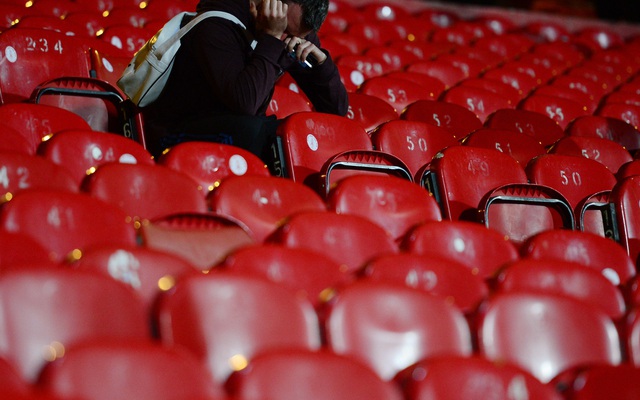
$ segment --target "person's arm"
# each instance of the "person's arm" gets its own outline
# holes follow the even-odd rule
[[[299,59],[305,59],[308,54],[313,54],[320,63],[312,68],[308,69],[303,68],[295,63],[292,67],[287,70],[312,103],[316,111],[334,114],[343,116],[347,114],[348,110],[348,97],[346,89],[342,82],[336,65],[327,51],[321,49],[319,40],[316,34],[312,33],[305,38],[301,44],[297,47]],[[296,45],[287,40],[287,46],[292,48]],[[302,40],[298,38],[293,38],[292,40]]]
[[[195,61],[200,64],[201,68],[205,73],[205,77],[212,90],[212,95],[224,102],[230,111],[239,114],[256,115],[262,111],[271,94],[276,81],[282,72],[281,68],[278,64],[278,60],[284,49],[284,43],[275,37],[279,28],[276,28],[274,34],[264,31],[258,34],[255,50],[251,53],[244,31],[231,22],[220,18],[208,18],[197,25],[193,36]],[[284,14],[286,28],[286,8]],[[277,15],[272,19],[283,18]]]

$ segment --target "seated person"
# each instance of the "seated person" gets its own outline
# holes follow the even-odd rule
[[[164,149],[180,142],[197,140],[221,142],[241,147],[250,151],[269,162],[270,148],[278,122],[275,118],[265,116],[276,82],[286,70],[310,100],[316,111],[346,116],[348,108],[347,92],[340,79],[337,67],[326,50],[321,49],[317,32],[327,15],[329,0],[200,0],[196,11],[200,13],[212,10],[228,12],[238,18],[247,29],[229,20],[218,17],[209,17],[200,22],[183,37],[170,75],[164,90],[156,101],[143,109],[147,134],[147,147],[157,157]],[[315,64],[310,68],[302,63],[310,60]]]

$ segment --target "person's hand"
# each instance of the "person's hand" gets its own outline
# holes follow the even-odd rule
[[[322,64],[327,58],[326,54],[322,51],[313,43],[302,38],[297,37],[293,36],[290,36],[285,39],[286,49],[289,54],[295,50],[295,55],[297,60],[301,61],[305,61],[308,56],[311,55],[318,61],[318,64]]]
[[[287,27],[287,15],[288,5],[280,0],[263,0],[259,6],[256,21],[256,30],[275,37],[281,39]]]

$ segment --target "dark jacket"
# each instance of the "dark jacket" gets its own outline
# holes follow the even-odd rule
[[[246,25],[246,31],[229,20],[215,17],[205,19],[198,24],[182,39],[169,80],[159,99],[146,110],[145,117],[155,124],[164,125],[170,132],[178,129],[185,122],[218,115],[264,115],[273,92],[274,85],[284,71],[288,71],[310,100],[317,111],[341,115],[345,115],[348,107],[347,93],[341,81],[336,65],[329,56],[323,64],[310,69],[304,69],[284,52],[285,43],[271,36],[256,34],[252,17],[249,11],[249,0],[202,0],[198,5],[197,12],[216,10],[230,12]],[[306,39],[312,41],[319,47],[320,42],[316,34],[312,33]],[[257,45],[252,50],[251,43],[255,38]]]

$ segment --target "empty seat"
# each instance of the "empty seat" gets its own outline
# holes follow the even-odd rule
[[[419,100],[409,105],[400,117],[406,120],[426,122],[449,130],[456,138],[460,139],[466,136],[471,132],[482,127],[482,122],[473,112],[462,106],[456,104],[433,100]]]
[[[328,209],[340,214],[349,214],[362,216],[374,222],[385,229],[395,240],[401,240],[407,231],[413,227],[426,221],[440,221],[442,217],[438,204],[429,192],[417,185],[409,181],[393,177],[364,175],[342,178],[330,191],[326,201]]]
[[[21,28],[3,31],[0,35],[0,48],[9,50],[6,57],[0,67],[0,71],[3,77],[0,87],[0,104],[19,102],[28,99],[38,84],[47,80],[61,76],[89,76],[89,60],[80,41],[73,37],[51,30],[35,28]]]
[[[349,110],[346,117],[359,123],[369,133],[377,127],[385,122],[397,119],[398,115],[393,106],[384,100],[375,96],[362,93],[352,92],[348,94],[349,98]]]
[[[447,147],[459,144],[451,132],[444,128],[420,121],[400,120],[393,120],[380,125],[371,133],[371,139],[375,148],[399,157],[409,168],[415,181],[419,181],[421,168],[426,164],[440,151]]]
[[[368,261],[377,256],[396,253],[398,248],[394,240],[388,232],[375,223],[363,217],[355,215],[338,214],[331,212],[317,212],[310,212],[296,213],[286,220],[274,233],[269,241],[293,248],[304,248],[324,253],[343,266],[344,270],[351,272],[358,270]]]
[[[44,393],[67,398],[81,398],[89,400],[104,400],[116,398],[160,399],[192,398],[201,400],[223,398],[217,393],[204,365],[200,363],[190,354],[179,349],[159,345],[150,341],[127,341],[119,342],[103,340],[97,340],[68,348],[63,359],[55,361],[47,365],[37,383]]]
[[[71,175],[64,167],[57,165],[50,161],[41,157],[25,154],[5,152],[0,151],[0,194],[3,196],[14,194],[21,190],[32,188],[48,189],[75,192],[79,191],[79,183],[75,182]]]
[[[521,109],[538,113],[546,116],[557,122],[564,131],[570,122],[579,117],[589,115],[587,108],[572,100],[555,96],[543,95],[534,93],[523,100],[518,106]]]
[[[500,109],[504,109],[515,108],[515,104],[512,104],[508,98],[485,89],[470,86],[458,85],[447,90],[440,96],[440,100],[460,105],[465,107],[476,114],[480,120],[484,122],[489,115]]]
[[[616,118],[624,121],[638,130],[640,127],[640,106],[631,104],[619,103],[608,103],[605,101],[596,112],[596,115],[600,116]]]
[[[366,81],[358,88],[358,93],[361,93],[374,96],[384,100],[394,107],[398,115],[402,113],[405,108],[410,104],[420,100],[429,100],[434,99],[430,92],[410,81],[401,79],[393,78],[386,76],[378,76],[364,80]]]
[[[402,395],[396,385],[382,380],[368,367],[350,357],[338,355],[328,351],[317,352],[296,350],[280,350],[259,355],[252,359],[247,367],[231,375],[226,385],[227,390],[234,399],[245,400],[265,397],[286,400],[304,399],[309,400],[322,400],[326,399],[345,400],[357,398],[373,400],[402,400]]]
[[[197,183],[187,175],[160,165],[110,163],[99,166],[83,183],[82,190],[96,198],[114,205],[125,211],[130,218],[151,220],[172,214],[189,213],[206,213],[208,209],[204,193]]]
[[[622,359],[619,336],[611,319],[600,309],[571,298],[557,295],[547,295],[527,293],[509,293],[495,296],[484,306],[478,332],[480,353],[491,361],[504,360],[522,367],[544,383],[548,382],[567,369],[597,363],[616,365],[621,363]]]
[[[578,231],[558,230],[553,230],[540,233],[530,238],[520,247],[520,253],[522,257],[540,260],[557,260],[578,263],[586,266],[599,272],[606,277],[615,285],[626,285],[632,277],[636,275],[635,263],[630,259],[624,248],[614,241],[592,233]]]
[[[367,281],[362,281],[348,286],[339,291],[329,306],[324,324],[326,338],[329,349],[339,354],[346,355],[366,364],[375,371],[383,380],[391,380],[399,372],[423,358],[450,355],[469,356],[472,351],[470,329],[461,311],[450,304],[443,298],[431,295],[425,292],[401,285]]]
[[[165,345],[181,347],[189,351],[208,367],[211,378],[216,384],[222,384],[234,370],[242,370],[260,353],[283,348],[314,350],[320,348],[320,336],[316,314],[311,303],[283,286],[263,278],[234,274],[230,272],[217,272],[206,275],[192,276],[180,281],[171,292],[163,296],[159,305],[158,328],[160,339]]]
[[[611,140],[623,146],[630,152],[640,149],[640,132],[635,128],[621,119],[592,115],[577,118],[568,126],[566,131],[569,136],[592,137],[597,137]]]
[[[515,130],[533,137],[546,147],[551,145],[564,136],[564,130],[554,120],[547,116],[536,112],[519,109],[503,109],[497,111],[489,117],[485,123],[486,127],[502,129]]]
[[[312,107],[307,97],[302,93],[293,91],[281,85],[275,85],[274,92],[269,104],[267,111],[267,115],[274,115],[279,119],[284,118],[296,112],[312,111]]]
[[[640,394],[640,367],[627,364],[619,365],[596,365],[579,368],[571,373],[569,377],[565,377],[555,386],[562,387],[561,393],[565,399],[580,400],[603,398],[614,396],[621,399],[630,399],[637,398]]]
[[[407,235],[401,247],[404,251],[422,255],[426,257],[433,256],[451,259],[464,265],[471,270],[473,274],[486,279],[490,278],[503,264],[517,260],[519,257],[517,248],[507,237],[499,232],[477,223],[462,221],[442,221],[440,222],[427,222],[416,228]]]
[[[482,301],[489,295],[489,289],[483,277],[476,273],[466,265],[460,263],[452,258],[439,255],[433,255],[410,253],[400,253],[375,258],[365,265],[358,275],[364,278],[374,281],[391,284],[399,284],[418,289],[443,298],[452,303],[467,315],[471,315]]]
[[[226,178],[219,187],[212,192],[208,199],[211,209],[217,214],[235,219],[247,227],[257,242],[262,242],[282,224],[287,216],[300,212],[311,211],[326,211],[326,206],[321,197],[315,191],[301,183],[278,177],[246,176],[234,177]]]
[[[241,148],[225,144],[210,142],[200,142],[195,141],[180,143],[168,149],[157,159],[157,163],[190,176],[206,191],[211,191],[220,185],[221,180],[228,176],[238,176],[253,175],[270,176],[269,170],[262,160],[255,155]]]
[[[615,175],[621,166],[626,163],[632,161],[633,157],[622,145],[605,138],[591,137],[568,136],[561,139],[553,145],[549,152],[553,154],[560,154],[574,156],[580,156],[595,160],[606,166]]]
[[[83,179],[101,165],[107,163],[143,164],[150,165],[154,164],[151,154],[138,143],[128,138],[112,133],[89,130],[74,130],[70,129],[56,133],[39,145],[37,154],[65,168],[74,178],[79,187]]]
[[[2,310],[2,345],[0,354],[17,367],[21,376],[29,382],[35,382],[46,361],[52,361],[64,355],[65,349],[83,341],[98,338],[121,340],[150,338],[147,317],[141,302],[130,288],[123,284],[97,273],[60,268],[23,268],[7,271],[0,277],[0,306]]]
[[[186,275],[200,272],[197,268],[184,259],[172,254],[138,246],[123,246],[105,245],[92,247],[83,251],[79,256],[70,261],[70,266],[77,269],[97,271],[128,285],[137,292],[150,313],[159,293],[170,290],[177,281]]]
[[[188,213],[186,214],[174,214],[150,221],[144,221],[139,228],[139,238],[142,245],[148,248],[169,253],[183,258],[199,270],[206,272],[213,266],[222,261],[228,254],[241,247],[256,243],[246,228],[240,222],[211,213]]]
[[[0,210],[0,226],[5,230],[27,235],[38,243],[48,251],[53,261],[61,261],[72,251],[77,249],[81,250],[93,245],[103,244],[134,245],[136,241],[134,228],[123,211],[114,206],[84,194],[56,190],[30,189],[16,194],[11,201],[3,204]]]
[[[442,59],[438,57],[434,59],[427,59],[415,62],[408,66],[406,70],[409,72],[420,73],[428,75],[439,80],[445,84],[445,89],[449,88],[454,86],[462,80],[470,77],[470,71],[452,60]]]
[[[232,252],[220,263],[215,268],[227,269],[234,273],[254,275],[260,276],[276,282],[295,290],[298,294],[308,299],[316,307],[331,299],[336,289],[351,282],[355,277],[352,273],[345,271],[342,265],[323,253],[301,248],[292,248],[283,246],[258,244],[253,246],[245,246]]]
[[[353,120],[335,115],[313,112],[303,112],[289,115],[278,127],[274,170],[276,175],[289,177],[295,181],[303,182],[314,188],[324,195],[329,189],[332,182],[348,174],[368,172],[402,176],[411,180],[411,175],[406,166],[400,159],[387,153],[373,150],[373,146],[367,133],[359,123]]]
[[[473,398],[493,398],[498,399],[527,398],[543,400],[561,400],[562,396],[549,385],[545,385],[527,371],[509,362],[488,360],[482,357],[474,356],[468,357],[450,356],[422,360],[401,372],[396,379],[401,386],[407,400],[431,399],[436,400],[463,400]]]
[[[21,103],[13,103],[0,106],[0,119],[3,125],[7,125],[14,130],[20,133],[27,141],[32,153],[35,153],[42,140],[47,136],[66,129],[76,129],[91,130],[91,126],[81,117],[74,113],[67,110],[56,107],[39,104]]]
[[[519,131],[495,128],[481,128],[471,133],[463,140],[463,144],[467,146],[495,149],[509,155],[518,161],[522,166],[526,166],[529,161],[535,157],[546,153],[546,149],[534,138]]]
[[[624,179],[614,186],[610,196],[610,201],[614,208],[617,234],[619,240],[631,258],[632,261],[637,264],[640,253],[640,216],[637,205],[640,197],[640,177],[636,176],[632,176]]]
[[[619,320],[625,315],[626,307],[622,292],[619,288],[599,271],[574,262],[554,259],[537,259],[527,258],[506,265],[495,278],[496,284],[493,290],[503,293],[521,292],[564,295],[578,300],[602,311],[612,319]]]
[[[567,200],[574,211],[577,222],[577,227],[582,230],[599,234],[603,236],[611,229],[611,222],[606,212],[607,205],[605,200],[588,202],[590,196],[602,194],[605,198],[616,183],[615,175],[601,163],[591,159],[580,156],[573,156],[557,154],[546,154],[536,158],[529,163],[526,169],[527,175],[532,182],[550,187],[561,193]]]

